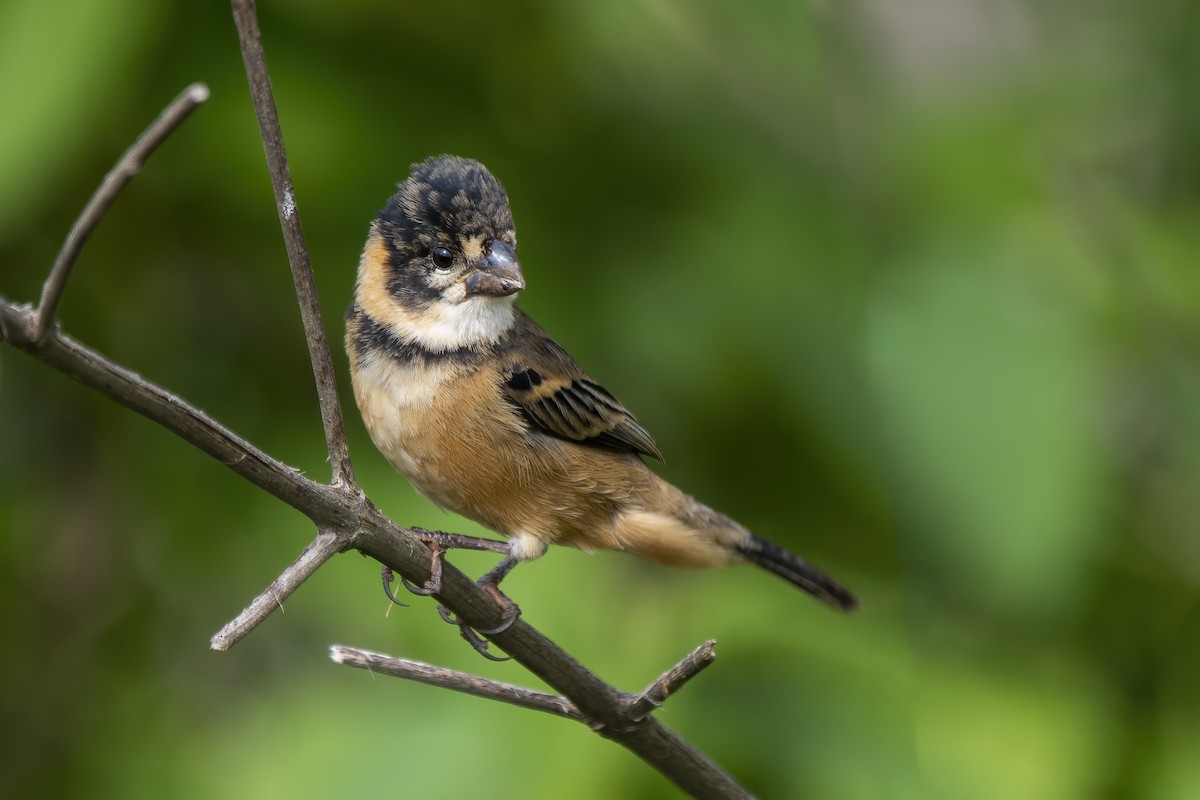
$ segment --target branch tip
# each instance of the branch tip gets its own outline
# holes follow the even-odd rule
[[[627,718],[635,722],[641,721],[663,704],[667,697],[681,688],[715,660],[715,640],[708,640],[690,653],[656,680],[631,702],[626,713]]]
[[[209,95],[208,87],[201,83],[194,83],[183,90],[143,132],[111,169],[94,193],[69,232],[47,278],[33,323],[32,336],[35,343],[43,343],[52,327],[58,305],[65,290],[68,277],[85,243],[124,187],[130,182],[151,155]]]
[[[341,551],[347,538],[344,534],[330,530],[322,530],[317,537],[279,577],[261,593],[238,615],[213,636],[210,641],[210,649],[224,652],[244,638],[276,610],[283,611],[283,601],[332,557]]]
[[[195,82],[187,87],[185,91],[190,101],[196,105],[206,102],[211,96],[210,88],[204,82]]]
[[[408,659],[399,658],[357,648],[334,644],[330,649],[330,658],[336,663],[380,674],[407,679],[554,715],[586,723],[591,723],[568,699],[560,695],[549,694],[463,672]]]

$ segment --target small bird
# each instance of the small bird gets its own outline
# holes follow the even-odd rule
[[[706,567],[750,561],[789,581],[836,608],[849,611],[859,604],[854,595],[805,561],[682,492],[649,469],[642,456],[663,460],[649,432],[607,391],[594,381],[547,333],[513,303],[524,284],[510,204],[503,186],[480,162],[452,156],[438,156],[416,164],[372,224],[359,265],[354,300],[347,313],[345,341],[357,404],[372,440],[388,461],[430,500],[509,538],[506,543],[428,532],[438,559],[444,547],[468,546],[507,553],[499,565],[480,580],[480,585],[514,610],[502,629],[515,620],[515,606],[496,587],[516,563],[540,557],[550,544],[628,552],[673,566]]]

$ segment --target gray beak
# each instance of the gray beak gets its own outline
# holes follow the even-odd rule
[[[526,287],[514,249],[502,240],[495,239],[490,241],[484,258],[480,260],[477,269],[467,277],[465,284],[467,296],[484,295],[498,297],[512,295]]]

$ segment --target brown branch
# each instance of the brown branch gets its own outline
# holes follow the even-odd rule
[[[233,0],[234,14],[241,32],[247,71],[259,116],[275,194],[310,349],[334,477],[331,485],[314,482],[254,447],[184,401],[88,349],[52,326],[40,327],[41,312],[0,297],[0,337],[43,362],[171,430],[251,482],[307,515],[323,533],[272,587],[280,592],[293,590],[336,550],[352,547],[390,567],[415,583],[425,583],[431,562],[429,550],[365,499],[353,481],[332,369],[309,265],[260,46],[252,1]],[[629,710],[656,703],[693,668],[681,664],[681,678],[669,672],[638,699],[622,693],[582,666],[520,617],[506,630],[490,638],[516,660],[564,696],[601,736],[618,742],[694,797],[743,798],[750,795],[718,766],[651,715],[633,719]],[[438,600],[475,629],[497,627],[505,611],[462,572],[446,564]],[[238,618],[255,625],[278,605],[270,588]],[[47,309],[61,297],[66,273],[48,293]],[[213,643],[230,645],[244,634],[235,619],[228,637]],[[107,203],[97,206],[96,220],[107,207]]]
[[[116,365],[57,330],[40,345],[29,337],[34,311],[0,296],[0,334],[17,348],[171,430],[257,486],[293,506],[321,526],[348,534],[348,545],[390,567],[419,585],[429,578],[430,553],[426,547],[366,501],[338,488],[312,481],[260,451],[179,398]],[[745,790],[706,756],[650,715],[639,722],[626,718],[631,698],[601,680],[521,618],[504,632],[490,637],[504,651],[572,702],[601,735],[623,745],[694,797],[749,798]],[[445,563],[439,600],[475,628],[496,627],[505,613],[492,598],[454,566]]]
[[[44,342],[37,342],[32,333],[36,311],[0,296],[0,331],[10,344],[29,353],[48,365],[166,428],[264,490],[305,514],[319,525],[336,523],[353,517],[356,507],[345,495],[310,479],[266,454],[181,398],[147,381],[137,374],[114,363],[60,331],[53,331]]]
[[[662,705],[667,697],[678,690],[715,660],[715,640],[709,640],[700,646],[655,681],[633,701],[627,711],[627,716],[634,721],[640,721]]]
[[[400,658],[342,645],[335,645],[330,648],[330,658],[336,663],[394,677],[402,678],[543,712],[585,723],[589,722],[566,697],[544,693],[450,669],[431,665],[423,662]]]
[[[74,224],[63,245],[44,285],[31,334],[35,341],[43,341],[52,324],[71,270],[88,238],[121,191],[140,170],[148,158],[210,94],[207,86],[202,83],[193,83],[185,89],[151,124],[122,156],[105,177]]]
[[[334,370],[316,291],[314,276],[304,235],[266,64],[253,0],[233,0],[232,5],[246,72],[257,117],[304,329],[317,390],[334,485],[345,484],[357,490],[348,448]]]
[[[603,727],[605,723],[595,723],[581,713],[566,697],[540,692],[450,669],[342,645],[333,645],[330,650],[330,658],[337,663],[385,675],[411,680],[549,713],[575,720],[595,728]],[[629,696],[623,715],[625,722],[640,722],[662,705],[665,700],[715,660],[715,640],[708,640],[660,677],[638,696]]]
[[[244,638],[277,609],[283,611],[283,602],[305,581],[335,555],[344,550],[348,542],[348,537],[340,532],[332,530],[320,531],[317,537],[285,571],[245,609],[210,639],[210,648],[216,651],[226,651]]]

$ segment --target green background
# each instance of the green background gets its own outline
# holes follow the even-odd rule
[[[774,1],[264,3],[263,35],[327,323],[336,344],[368,222],[415,160],[446,151],[484,160],[510,191],[528,286],[520,303],[641,419],[668,458],[660,473],[749,526],[824,566],[864,597],[863,612],[846,618],[750,567],[691,573],[620,556],[555,550],[505,583],[529,621],[618,687],[637,691],[705,638],[718,639],[718,661],[658,714],[763,797],[1189,800],[1200,795],[1200,270],[1200,16],[1196,2]],[[347,643],[536,686],[517,665],[484,663],[422,601],[386,616],[375,565],[353,554],[335,559],[250,638],[225,655],[207,651],[208,637],[286,566],[314,534],[308,522],[162,430],[8,348],[0,349],[0,773],[10,797],[673,797],[673,787],[621,749],[564,720],[332,665],[326,646]],[[133,137],[191,80],[207,81],[214,96],[149,162],[94,233],[60,310],[67,332],[198,405],[275,456],[319,479],[329,475],[309,368],[231,17],[223,3],[7,0],[0,16],[0,294],[32,301],[76,213]],[[353,409],[347,415],[355,468],[372,499],[403,524],[481,533],[418,497],[373,450]],[[495,557],[456,553],[453,562],[480,575]]]

